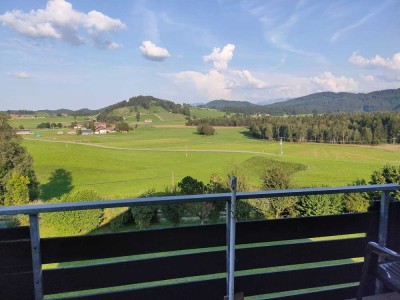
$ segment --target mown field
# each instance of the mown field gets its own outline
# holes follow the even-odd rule
[[[283,148],[284,152],[281,156],[279,142],[254,139],[248,136],[246,128],[216,128],[215,136],[201,136],[196,133],[196,128],[181,126],[157,126],[140,126],[132,132],[101,135],[78,136],[74,135],[57,135],[57,130],[36,130],[42,137],[26,136],[23,143],[34,157],[34,166],[40,181],[47,190],[47,195],[56,195],[66,190],[94,189],[106,197],[119,197],[135,196],[152,188],[161,191],[188,175],[207,182],[213,172],[225,177],[231,168],[241,168],[246,173],[255,190],[260,185],[259,174],[263,169],[280,162],[298,163],[304,165],[303,171],[294,172],[293,183],[296,187],[323,186],[336,186],[345,185],[359,178],[368,180],[372,171],[380,168],[387,163],[399,165],[400,161],[400,147],[395,145],[373,146],[341,145],[309,143],[284,143]]]

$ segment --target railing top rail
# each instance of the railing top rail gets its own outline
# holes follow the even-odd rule
[[[13,215],[22,214],[31,215],[40,213],[95,209],[123,207],[133,206],[186,203],[201,202],[224,202],[230,200],[231,193],[221,193],[219,194],[185,195],[177,196],[138,198],[111,200],[105,200],[85,202],[64,203],[42,204],[19,206],[14,206],[0,207],[0,215]],[[338,187],[309,188],[299,189],[275,190],[267,191],[245,192],[237,193],[237,200],[244,199],[264,198],[311,195],[321,194],[354,193],[384,191],[391,191],[400,190],[400,185],[396,184],[381,184],[377,185],[352,186]]]
[[[313,188],[293,189],[281,190],[265,191],[247,192],[237,193],[237,199],[250,199],[268,197],[276,197],[299,196],[309,195],[326,194],[355,193],[371,192],[382,191],[391,191],[400,190],[400,184],[376,184],[374,185],[345,186],[339,187],[329,187]]]

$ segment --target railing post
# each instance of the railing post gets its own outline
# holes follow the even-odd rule
[[[226,253],[226,274],[227,272],[226,279],[226,295],[230,294],[229,293],[229,288],[230,268],[230,228],[231,204],[231,200],[226,201],[226,246],[227,244]]]
[[[229,230],[228,250],[228,254],[227,261],[228,259],[227,286],[227,292],[229,300],[234,300],[234,295],[235,263],[235,246],[236,224],[236,200],[237,182],[237,178],[233,175],[230,180],[231,197],[230,202],[228,202],[229,209],[227,211],[227,230]]]
[[[382,191],[380,205],[379,231],[378,236],[378,241],[379,245],[384,246],[386,246],[387,240],[388,224],[389,206],[389,202],[390,198],[389,195],[389,191]],[[383,291],[383,287],[382,283],[378,280],[376,280],[375,287],[375,294],[381,294]],[[381,257],[379,257],[379,262],[380,262],[384,259]]]
[[[389,192],[387,191],[382,191],[381,199],[380,204],[380,212],[379,227],[378,244],[382,246],[386,246],[387,241],[388,223],[389,203],[390,198],[389,196]]]
[[[33,272],[34,286],[35,300],[42,300],[43,298],[42,268],[41,257],[40,243],[39,224],[38,213],[33,215],[29,215],[30,227],[30,234],[31,246],[32,260]]]

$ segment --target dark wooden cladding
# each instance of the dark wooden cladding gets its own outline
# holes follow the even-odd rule
[[[4,275],[0,275],[0,299],[7,299],[20,300],[18,299],[25,300],[34,299],[33,284],[33,276],[32,272],[25,272],[23,273],[12,274]]]
[[[103,293],[95,295],[82,296],[63,298],[66,299],[75,299],[90,300],[94,299],[99,300],[130,300],[134,299],[147,300],[164,300],[162,299],[169,300],[173,299],[176,300],[185,300],[189,299],[194,300],[214,300],[212,299],[221,300],[225,295],[226,283],[226,279],[213,279],[209,280],[191,282],[153,287],[148,288],[127,290],[123,291]]]
[[[30,234],[29,227],[23,226],[25,227],[2,228],[0,230],[0,241],[18,240],[23,239],[30,239]]]
[[[97,265],[59,269],[45,270],[43,272],[45,294],[51,294],[78,290],[93,289],[105,287],[124,285],[170,279],[212,274],[224,272],[226,267],[225,262],[225,251],[219,251],[217,252],[212,252],[174,256],[134,261],[130,261]]]
[[[348,239],[325,241],[273,246],[242,249],[236,250],[236,270],[244,270],[278,266],[335,260],[359,257],[364,257],[367,242],[367,238],[355,238],[353,239]]]
[[[0,257],[2,258],[0,266],[0,274],[15,273],[20,272],[24,272],[32,270],[32,260],[31,255],[30,240],[17,240],[15,241],[8,241],[0,242]]]
[[[399,240],[400,232],[400,201],[395,201],[397,202],[392,202],[390,203],[389,212],[389,227],[388,234],[387,247],[397,252],[400,252],[400,238]]]
[[[226,230],[224,224],[216,224],[218,225],[196,226],[129,232],[59,238],[47,238],[41,240],[42,258],[43,263],[66,262],[71,261],[103,258],[169,251],[211,247],[225,245]]]
[[[226,271],[225,258],[225,251],[211,252],[164,257],[134,261],[126,261],[88,266],[43,270],[44,282],[44,289],[46,294],[60,293],[72,291],[124,285],[170,279],[211,274],[222,273]],[[237,250],[236,270],[244,270],[277,266],[334,260],[351,258],[363,256],[367,240],[362,238],[315,242],[295,244],[242,249]]]
[[[243,276],[236,277],[236,292],[244,291],[246,296],[286,291],[352,282],[357,281],[361,270],[361,263],[344,265],[289,271]],[[115,292],[111,292],[87,296],[82,296],[67,299],[94,299],[98,300],[107,299],[146,299],[178,299],[176,300],[197,299],[218,300],[223,299],[225,292],[225,279],[214,279],[202,281],[176,284]],[[307,297],[296,299],[309,299]],[[355,290],[349,290],[350,294]],[[331,299],[329,298],[318,298],[321,299]]]
[[[0,229],[0,256],[1,260],[0,267],[0,299],[34,299],[33,284],[32,263],[30,243],[30,236],[29,227],[16,227],[14,228],[5,228]]]
[[[41,240],[42,248],[42,263],[51,263],[103,258],[188,249],[202,248],[218,246],[224,246],[226,241],[226,229],[224,223],[215,225],[196,226],[118,233],[60,238],[47,238]],[[241,222],[237,224],[237,244],[241,244],[282,240],[296,239],[332,235],[338,235],[365,232],[376,232],[378,221],[378,212],[370,212],[363,214],[346,214],[342,215],[286,219],[249,222]]]
[[[279,299],[284,300],[319,300],[324,299],[335,300],[339,300],[355,298],[357,290],[357,287],[345,287],[347,288],[342,288],[330,290],[314,292],[309,292],[301,294],[288,296],[284,297],[280,297]]]
[[[237,244],[243,244],[270,241],[286,240],[325,236],[338,235],[366,232],[372,233],[376,233],[378,229],[378,224],[379,216],[378,212],[368,212],[368,213],[333,215],[328,216],[308,217],[259,221],[237,223],[237,234],[236,238]]]
[[[301,294],[287,296],[283,297],[279,297],[279,299],[284,300],[319,300],[323,299],[336,300],[351,299],[355,298],[357,293],[358,285],[357,286],[347,287],[322,291],[308,292]],[[373,283],[372,285],[367,286],[365,290],[364,296],[374,295],[375,291],[375,287]]]
[[[235,288],[236,292],[245,291],[245,295],[248,296],[302,289],[340,284],[354,282],[358,281],[361,273],[362,263],[353,263],[351,264],[341,265],[321,267],[306,269],[277,272],[262,274],[242,276],[237,276],[235,280]]]

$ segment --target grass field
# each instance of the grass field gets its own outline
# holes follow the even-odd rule
[[[224,116],[226,113],[219,111],[215,109],[203,108],[192,108],[190,111],[191,117],[200,118],[215,118]]]
[[[40,130],[41,138],[25,137],[23,143],[34,157],[36,172],[41,183],[50,189],[58,189],[49,179],[55,171],[61,169],[57,174],[70,174],[64,180],[65,185],[74,190],[83,189],[94,189],[106,197],[119,196],[134,196],[151,188],[161,191],[188,175],[207,182],[213,172],[225,177],[232,165],[243,166],[255,188],[260,185],[259,176],[260,170],[280,162],[303,164],[302,170],[294,173],[293,182],[297,187],[346,185],[358,178],[369,179],[371,172],[388,163],[399,165],[400,161],[400,147],[391,145],[380,147],[307,143],[283,143],[284,154],[280,155],[279,142],[257,140],[247,136],[247,128],[217,128],[214,136],[201,136],[196,133],[196,128],[180,126],[159,127],[147,126],[140,126],[130,133],[118,133],[103,135],[78,136],[74,135],[56,135],[57,130]]]

